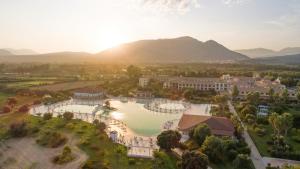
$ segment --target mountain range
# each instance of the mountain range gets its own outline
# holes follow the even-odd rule
[[[144,40],[134,42],[121,45],[117,49],[109,49],[101,52],[95,55],[103,60],[108,61],[125,60],[130,62],[147,63],[173,63],[178,62],[182,63],[205,62],[233,62],[239,60],[249,59],[248,57],[239,53],[230,50],[215,41],[211,40],[204,42],[199,41],[191,37],[178,37],[180,38],[170,39]]]
[[[0,49],[0,55],[34,55],[38,54],[38,53],[30,49],[17,49],[7,48],[3,48],[5,49]]]
[[[105,50],[95,54],[92,54],[84,52],[61,52],[44,54],[40,54],[28,49],[14,50],[16,49],[0,49],[0,62],[30,62],[69,63],[98,62],[121,63],[201,63],[249,63],[260,64],[258,63],[267,64],[300,64],[300,48],[286,48],[279,51],[275,51],[268,49],[260,48],[252,49],[248,49],[233,51],[213,40],[203,42],[191,37],[186,36],[177,38],[169,39],[142,40],[123,44],[117,47]]]
[[[239,53],[230,50],[215,41],[211,40],[204,42],[199,41],[191,37],[179,37],[181,38],[168,39],[144,40],[123,44],[118,47],[105,50],[99,53],[93,54],[78,52],[64,52],[44,54],[24,55],[10,55],[6,56],[4,55],[0,56],[0,62],[90,62],[99,61],[103,62],[136,63],[186,63],[209,62],[234,62],[240,60],[249,59],[248,57]]]
[[[243,54],[250,57],[251,58],[256,58],[269,57],[278,56],[291,55],[300,54],[300,47],[290,47],[277,51],[276,51],[269,49],[262,48],[246,49],[236,50],[236,52]]]

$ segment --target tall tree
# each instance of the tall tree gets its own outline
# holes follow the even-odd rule
[[[208,157],[204,154],[199,151],[185,151],[182,156],[182,168],[185,169],[207,169],[208,167]]]
[[[223,161],[224,157],[223,156],[224,152],[224,148],[222,142],[223,141],[219,138],[214,136],[209,136],[208,138],[207,136],[204,142],[201,147],[202,152],[206,154],[209,158],[210,161],[214,162],[218,162]]]
[[[249,169],[253,168],[251,166],[251,160],[248,155],[243,154],[239,154],[233,162],[234,169]]]
[[[285,88],[281,94],[281,98],[283,102],[283,103],[287,103],[288,101],[288,90],[286,89]]]
[[[197,142],[200,147],[204,141],[206,138],[206,137],[211,135],[211,132],[209,127],[205,124],[201,124],[197,126],[193,131],[193,139]]]
[[[232,93],[232,98],[235,99],[239,96],[239,91],[237,86],[235,85],[234,85]]]
[[[154,151],[153,157],[154,155],[153,169],[175,169],[176,167],[174,166],[172,161],[168,155],[168,154],[163,151]]]
[[[179,142],[181,138],[181,134],[177,131],[169,130],[165,131],[162,132],[162,133],[157,136],[157,143],[161,149],[163,149],[167,151],[169,151],[173,148],[177,148],[175,147],[179,146]]]
[[[127,67],[127,72],[129,77],[135,79],[139,78],[141,75],[141,69],[138,67],[131,65]]]
[[[269,101],[273,103],[274,101],[274,96],[275,92],[273,88],[270,88],[268,92],[269,97]]]
[[[248,93],[246,97],[246,99],[249,103],[253,105],[257,105],[259,103],[260,95],[258,92],[250,92],[252,93]]]
[[[284,113],[280,116],[282,116],[282,121],[283,119],[282,125],[284,133],[284,136],[287,136],[288,130],[292,128],[293,124],[293,118],[292,114],[288,113]]]

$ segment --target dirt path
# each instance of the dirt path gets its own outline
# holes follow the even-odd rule
[[[79,141],[73,137],[69,136],[68,135],[69,139],[67,144],[71,148],[74,155],[75,155],[75,159],[71,162],[63,165],[57,165],[52,163],[51,160],[54,156],[61,153],[64,146],[57,148],[48,148],[42,147],[37,144],[36,143],[34,138],[27,138],[29,137],[18,139],[13,139],[0,143],[0,169],[76,169],[80,167],[88,158],[86,154],[79,149],[75,144]]]

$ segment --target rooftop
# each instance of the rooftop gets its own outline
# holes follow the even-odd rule
[[[217,135],[229,136],[233,136],[234,134],[234,127],[232,123],[228,118],[222,117],[209,116],[195,115],[190,115],[184,114],[181,118],[178,125],[180,131],[181,130],[188,130],[192,128],[197,126],[199,124],[206,124],[211,130],[212,134]]]

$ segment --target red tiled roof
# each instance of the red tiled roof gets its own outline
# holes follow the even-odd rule
[[[179,130],[188,130],[192,128],[197,126],[199,124],[207,124],[208,126],[211,130],[212,134],[217,135],[229,136],[233,136],[234,134],[234,127],[232,123],[229,119],[224,117],[206,116],[194,115],[190,115],[184,114],[181,118],[179,124],[178,123]]]

